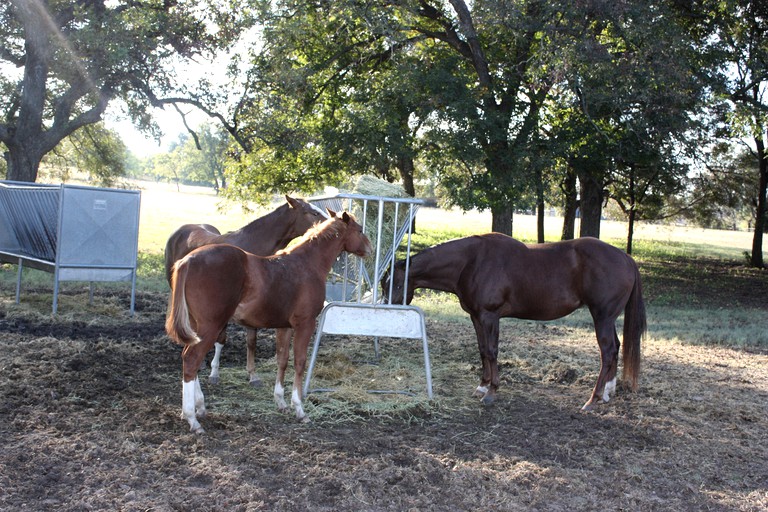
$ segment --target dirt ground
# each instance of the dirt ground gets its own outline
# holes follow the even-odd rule
[[[127,296],[97,296],[97,303],[117,303],[112,313],[100,309],[68,314],[77,298],[64,292],[57,318],[40,305],[37,315],[12,303],[12,292],[4,288],[0,318],[0,510],[244,511],[249,510],[390,511],[521,510],[768,510],[768,350],[693,346],[649,339],[643,348],[644,368],[637,394],[620,388],[615,399],[591,413],[579,412],[591,391],[598,368],[597,348],[588,324],[505,323],[501,332],[502,387],[496,405],[486,408],[470,396],[479,375],[476,341],[470,324],[427,321],[436,397],[431,403],[424,398],[423,380],[403,383],[412,395],[312,393],[306,406],[313,422],[304,425],[273,409],[271,394],[274,341],[271,332],[260,335],[258,358],[265,386],[254,390],[245,383],[243,330],[232,326],[222,365],[222,383],[214,387],[207,383],[208,369],[201,372],[209,413],[202,421],[206,435],[192,435],[180,414],[180,351],[162,332],[166,295],[144,293],[138,295],[136,316],[127,316]],[[376,371],[360,367],[343,370],[354,339],[331,342],[318,362],[318,379],[323,378],[321,368],[342,367],[342,375],[324,377],[343,382],[345,373]],[[420,348],[407,340],[382,340],[382,351],[419,368]],[[394,365],[395,381],[412,370]],[[764,294],[748,307],[764,307]]]

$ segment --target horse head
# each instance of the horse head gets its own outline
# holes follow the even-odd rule
[[[346,227],[341,235],[343,238],[343,250],[363,258],[367,257],[374,251],[371,243],[367,236],[363,232],[363,227],[357,222],[353,216],[346,212],[337,213],[330,209],[327,209],[330,217],[344,223]]]
[[[383,292],[383,297],[390,297],[389,303],[394,304],[403,304],[405,280],[406,282],[405,261],[401,260],[395,263],[393,271],[387,270],[383,275],[380,282]],[[410,304],[414,294],[414,287],[410,285],[405,298],[405,304]],[[391,298],[390,295],[390,285],[391,287]],[[391,277],[391,285],[390,282],[390,275]]]
[[[290,234],[294,237],[302,235],[313,226],[317,223],[323,221],[328,218],[326,213],[316,206],[300,198],[295,198],[285,195],[289,211],[293,217],[291,233]]]

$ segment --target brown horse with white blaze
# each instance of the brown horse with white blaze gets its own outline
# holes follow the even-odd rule
[[[315,224],[327,218],[326,213],[305,200],[285,195],[286,202],[271,212],[254,220],[237,230],[222,234],[214,226],[207,224],[185,224],[178,228],[168,239],[165,249],[165,264],[167,280],[170,286],[174,263],[195,249],[209,244],[230,244],[241,248],[250,253],[260,256],[269,256],[284,248],[294,239],[302,235]],[[255,387],[261,386],[261,382],[255,371],[255,354],[257,338],[257,330],[246,328],[247,351],[246,366],[250,384]],[[215,384],[219,382],[219,366],[222,349],[226,339],[226,332],[223,332],[220,339],[215,343],[215,354],[211,362],[210,382]]]
[[[623,376],[633,390],[637,388],[640,366],[640,342],[646,330],[646,316],[638,267],[632,258],[621,250],[594,238],[586,238],[545,244],[525,244],[503,234],[492,233],[453,240],[426,249],[410,258],[406,291],[405,260],[395,264],[391,285],[388,276],[383,277],[382,286],[387,290],[392,286],[393,301],[410,303],[416,288],[428,288],[457,294],[461,306],[470,316],[476,332],[483,369],[481,381],[476,391],[486,405],[492,403],[499,385],[497,357],[500,318],[507,317],[534,320],[551,320],[563,317],[583,306],[588,308],[592,316],[601,357],[601,367],[593,393],[582,409],[588,410],[601,400],[607,402],[615,389],[620,343],[615,325],[620,314],[624,312],[623,345]]]
[[[255,256],[229,244],[208,245],[195,250],[174,265],[171,300],[165,327],[169,336],[182,346],[183,376],[182,412],[193,432],[204,432],[197,418],[205,415],[204,398],[197,374],[202,360],[231,319],[249,328],[276,328],[278,371],[273,395],[280,410],[286,409],[283,384],[292,333],[295,372],[292,397],[297,419],[308,422],[302,406],[301,387],[306,361],[307,348],[325,299],[326,279],[334,261],[344,250],[365,258],[372,250],[371,244],[354,218],[346,212],[338,214],[329,210],[331,217],[306,233],[295,246],[268,257]]]

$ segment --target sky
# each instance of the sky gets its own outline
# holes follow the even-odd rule
[[[128,149],[136,156],[141,158],[168,151],[171,144],[177,141],[180,134],[187,132],[179,114],[170,106],[166,109],[155,108],[152,113],[164,135],[159,142],[136,129],[128,119],[117,120],[114,115],[105,115],[105,127],[114,130],[118,133]],[[187,122],[195,129],[207,120],[207,116],[195,111],[187,114]]]
[[[178,112],[170,105],[164,109],[154,108],[152,114],[164,134],[160,142],[146,136],[135,129],[129,120],[116,120],[114,115],[105,115],[105,126],[118,132],[129,150],[140,158],[167,151],[170,145],[178,140],[179,135],[187,131]],[[199,61],[186,61],[176,68],[183,82],[193,83],[204,78],[208,82],[226,87],[227,65],[237,55],[242,62],[248,62],[250,53],[258,50],[261,45],[259,27],[253,27],[240,34],[239,40],[228,53],[211,60]],[[183,107],[186,113],[187,123],[194,129],[207,122],[214,123],[214,121],[201,112],[191,107]],[[119,112],[119,106],[109,107],[114,112]]]

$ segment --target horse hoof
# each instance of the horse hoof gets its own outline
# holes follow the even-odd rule
[[[205,430],[201,427],[199,427],[195,429],[191,429],[191,432],[197,435],[203,435],[205,434]]]
[[[257,377],[253,378],[249,381],[250,386],[254,388],[258,388],[262,387],[262,380]]]
[[[496,396],[487,394],[481,399],[481,403],[485,406],[489,406],[493,405]]]
[[[590,401],[591,402],[587,402],[581,409],[582,412],[592,412],[595,408],[594,402]]]
[[[310,417],[306,415],[301,418],[297,418],[300,423],[307,424],[311,423]]]
[[[218,385],[220,381],[220,380],[219,376],[215,376],[211,375],[210,377],[209,375],[209,383],[213,385]]]

